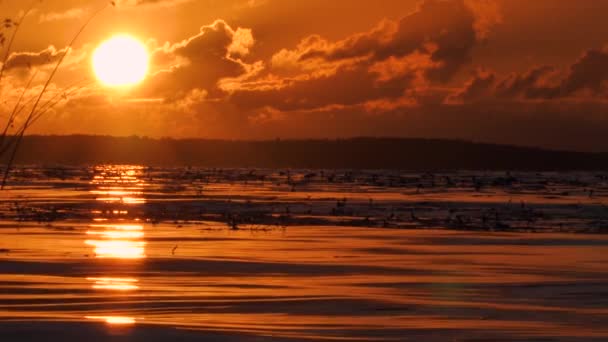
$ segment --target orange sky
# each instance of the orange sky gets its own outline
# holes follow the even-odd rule
[[[69,90],[75,82],[85,82],[86,87],[72,91],[65,100],[33,126],[29,133],[68,134],[72,133],[244,139],[287,138],[327,138],[357,136],[383,136],[436,137],[608,152],[608,110],[606,102],[608,73],[608,27],[603,16],[608,12],[608,1],[528,0],[335,0],[122,0],[102,11],[87,28],[65,60],[49,93]],[[5,118],[32,74],[38,72],[33,90],[38,88],[76,31],[94,11],[105,6],[108,1],[55,0],[35,1],[37,7],[24,21],[2,83],[1,115]],[[90,59],[95,46],[117,33],[128,33],[144,41],[152,53],[151,72],[143,83],[126,91],[107,89],[94,80]],[[16,19],[29,1],[3,0],[0,5],[2,15]]]

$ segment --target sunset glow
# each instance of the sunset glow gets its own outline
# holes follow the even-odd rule
[[[380,1],[212,0],[0,0],[0,319],[0,341],[218,341],[545,341],[608,342],[608,306],[605,283],[608,279],[608,101],[608,0],[384,0]]]

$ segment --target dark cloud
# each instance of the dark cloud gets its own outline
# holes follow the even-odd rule
[[[21,68],[31,68],[44,65],[50,64],[58,61],[66,52],[67,48],[62,49],[58,50],[53,46],[49,46],[48,48],[38,52],[20,52],[11,54],[11,55],[7,61],[6,68],[7,71],[12,69]]]
[[[253,37],[250,30],[241,28],[234,30],[225,21],[218,20],[212,24],[201,28],[198,34],[175,44],[167,44],[155,50],[152,55],[152,63],[164,67],[143,85],[142,92],[149,96],[162,96],[170,98],[178,98],[195,89],[206,90],[210,95],[218,96],[217,82],[221,79],[231,77],[237,77],[247,72],[247,66],[240,58],[249,53],[249,49],[254,43]]]
[[[463,88],[450,96],[451,100],[455,99],[467,102],[483,99],[501,98],[506,99],[541,100],[552,100],[565,98],[576,99],[585,99],[589,100],[600,99],[607,93],[608,73],[608,48],[602,49],[591,49],[587,51],[574,63],[566,70],[561,71],[551,66],[539,66],[523,73],[513,73],[499,80],[494,72],[479,73],[472,78]]]
[[[491,93],[495,84],[496,77],[495,73],[478,70],[474,77],[466,83],[462,90],[457,91],[457,92],[449,97],[447,103],[471,102],[480,99],[487,98]]]
[[[414,75],[410,73],[381,84],[376,84],[376,76],[364,68],[358,67],[353,68],[345,67],[339,67],[333,75],[305,80],[298,80],[283,88],[279,89],[270,88],[263,90],[242,90],[234,93],[229,100],[244,109],[251,109],[269,106],[284,111],[302,110],[306,109],[312,110],[332,105],[352,105],[375,99],[400,97],[404,93],[404,89],[413,81]]]
[[[476,12],[464,1],[451,1],[429,0],[422,3],[417,11],[403,18],[396,23],[384,22],[370,32],[354,35],[344,40],[321,47],[311,47],[306,53],[302,54],[301,59],[321,58],[330,61],[369,56],[371,61],[382,61],[392,57],[402,57],[417,51],[427,51],[432,61],[437,62],[438,66],[427,71],[429,77],[443,82],[448,81],[461,66],[469,62],[471,51],[481,33],[478,34]]]
[[[471,50],[478,41],[478,37],[485,35],[478,31],[477,16],[480,9],[474,10],[463,0],[449,1],[427,0],[415,12],[397,21],[385,20],[369,31],[352,35],[340,41],[330,42],[317,35],[307,37],[293,50],[283,50],[274,55],[264,78],[259,78],[254,82],[247,82],[239,89],[232,89],[231,100],[244,109],[271,107],[286,111],[321,108],[326,106],[363,104],[372,101],[402,98],[408,92],[438,82],[443,83],[449,81],[457,71],[470,61]]]
[[[543,79],[550,75],[555,69],[549,66],[538,67],[527,73],[514,79],[508,87],[499,90],[506,90],[507,93],[523,93],[524,97],[530,99],[553,99],[571,97],[601,97],[606,94],[606,83],[608,80],[608,48],[602,49],[592,49],[588,50],[573,64],[569,68],[564,77],[552,82]]]
[[[541,80],[555,70],[552,66],[540,66],[521,74],[514,74],[510,75],[501,81],[496,87],[496,91],[499,97],[515,98],[513,97],[523,96],[527,98],[542,98],[552,92],[551,87],[542,84]]]
[[[568,76],[561,85],[562,95],[570,95],[582,90],[588,90],[596,94],[600,93],[608,80],[608,48],[602,49],[592,49],[587,51],[576,63],[572,65]]]

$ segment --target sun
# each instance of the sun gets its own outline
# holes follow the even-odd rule
[[[94,72],[98,80],[103,84],[109,87],[126,87],[135,85],[143,81],[147,74],[149,66],[149,55],[146,46],[140,41],[130,35],[123,34],[114,36],[108,40],[100,44],[93,53],[92,62]]]

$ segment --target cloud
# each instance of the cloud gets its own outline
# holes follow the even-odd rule
[[[480,41],[480,37],[486,37],[491,23],[497,22],[489,15],[479,20],[480,13],[487,13],[480,5],[475,9],[468,5],[468,1],[458,0],[449,1],[427,0],[414,12],[396,21],[384,20],[368,31],[351,35],[344,39],[332,42],[318,35],[305,37],[293,50],[283,49],[273,56],[267,69],[257,75],[227,89],[231,95],[230,100],[244,110],[256,110],[270,107],[284,111],[312,110],[329,106],[347,106],[378,103],[386,107],[387,101],[410,104],[415,100],[410,95],[415,92],[419,93],[438,84],[444,84],[452,80],[454,75],[470,62],[472,49]]]
[[[470,61],[471,50],[478,41],[478,37],[485,37],[493,22],[487,18],[482,20],[484,24],[479,24],[479,17],[483,12],[479,7],[475,10],[469,5],[470,1],[450,1],[428,0],[422,3],[418,10],[396,22],[383,22],[371,31],[365,33],[354,35],[344,40],[319,46],[306,47],[307,51],[300,56],[302,60],[319,58],[328,61],[334,61],[369,56],[370,61],[383,61],[390,57],[402,57],[419,51],[423,51],[429,54],[431,60],[440,65],[427,70],[427,76],[435,80],[446,82],[464,65]]]
[[[25,68],[29,69],[35,67],[53,63],[57,61],[69,50],[66,48],[58,50],[52,45],[47,48],[38,52],[20,52],[11,54],[7,61],[6,66],[7,71],[18,68]]]
[[[523,93],[524,97],[531,99],[543,99],[574,98],[581,97],[592,98],[602,97],[608,94],[607,81],[608,83],[608,48],[601,49],[590,49],[584,52],[582,56],[570,66],[568,70],[560,73],[565,76],[556,79],[557,74],[552,66],[542,66],[534,69],[512,81],[510,87],[511,93]]]
[[[148,5],[169,6],[173,6],[193,1],[194,0],[117,0],[113,2],[119,7],[124,6],[137,6]]]
[[[64,20],[78,19],[83,17],[87,12],[85,9],[79,8],[73,8],[63,12],[54,12],[44,13],[40,15],[39,20],[40,23],[50,22]]]
[[[152,62],[158,69],[142,87],[142,91],[148,96],[162,96],[176,99],[184,96],[192,90],[197,89],[204,91],[211,97],[217,97],[223,92],[218,89],[218,83],[221,79],[236,78],[245,74],[249,71],[250,65],[242,61],[243,57],[247,56],[255,43],[251,30],[243,28],[234,29],[223,20],[218,20],[210,25],[203,26],[198,34],[176,43],[167,43],[155,49],[152,54]]]
[[[244,6],[251,8],[259,7],[267,4],[269,0],[246,0],[246,3],[245,1]]]
[[[232,36],[232,41],[228,48],[228,54],[232,57],[243,57],[249,54],[250,50],[253,46],[255,42],[253,37],[252,30],[250,29],[237,28],[237,30],[231,32]]]
[[[474,26],[478,39],[486,39],[490,34],[493,27],[503,22],[503,16],[498,1],[494,0],[465,0],[465,3],[475,15],[475,22]]]
[[[542,100],[547,101],[561,99],[582,100],[602,100],[608,92],[608,48],[601,49],[589,49],[576,61],[565,70],[560,70],[555,67],[547,65],[538,66],[522,73],[513,73],[501,78],[491,71],[477,73],[462,89],[458,90],[448,98],[448,102],[459,101],[469,102],[480,100],[497,99]]]
[[[562,83],[560,87],[562,95],[568,95],[573,94],[582,90],[587,90],[595,94],[600,94],[604,89],[608,80],[608,47],[601,49],[591,49],[585,52],[579,60],[571,66],[569,75]]]
[[[484,70],[477,70],[476,74],[465,84],[463,88],[448,96],[446,103],[456,104],[460,103],[471,102],[477,100],[486,98],[492,94],[496,79],[496,75],[492,72],[488,72]]]
[[[367,100],[401,96],[407,86],[414,77],[410,74],[392,80],[381,87],[374,86],[375,82],[375,75],[362,68],[339,68],[333,76],[316,78],[308,80],[299,80],[281,89],[253,90],[242,90],[234,93],[230,100],[242,108],[254,108],[271,107],[285,111],[301,110],[306,109],[310,110],[331,105],[351,105],[360,103]]]

